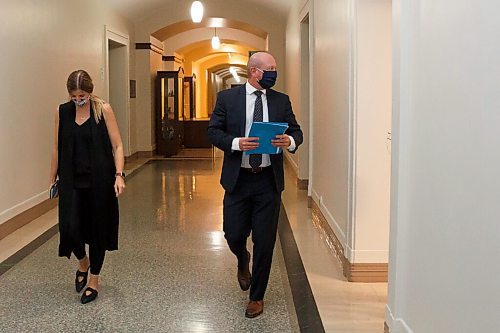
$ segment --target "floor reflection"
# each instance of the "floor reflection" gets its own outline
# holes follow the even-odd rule
[[[85,306],[81,305],[73,285],[76,261],[57,258],[58,235],[52,238],[0,277],[0,314],[0,332],[240,332],[292,332],[291,319],[294,315],[286,303],[290,301],[285,291],[286,283],[282,276],[284,271],[278,245],[271,274],[269,291],[266,295],[266,312],[257,320],[248,320],[243,316],[249,293],[240,291],[236,278],[236,260],[227,248],[222,229],[222,205],[223,191],[219,183],[220,161],[202,160],[166,160],[148,163],[128,178],[126,192],[120,199],[120,235],[119,250],[108,253],[101,277],[101,288],[98,300]]]

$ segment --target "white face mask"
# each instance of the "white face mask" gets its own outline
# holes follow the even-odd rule
[[[78,101],[74,99],[73,101],[77,107],[83,107],[89,100],[90,96],[87,98],[83,99],[79,101]]]

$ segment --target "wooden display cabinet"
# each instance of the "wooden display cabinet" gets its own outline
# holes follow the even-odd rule
[[[180,67],[178,71],[158,71],[156,81],[156,142],[157,154],[167,156],[176,155],[182,147],[184,131],[183,125],[184,113],[184,70]]]

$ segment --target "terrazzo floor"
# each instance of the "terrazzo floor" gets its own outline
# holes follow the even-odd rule
[[[127,176],[127,192],[120,199],[122,216],[120,251],[108,254],[101,278],[101,294],[96,302],[84,306],[79,303],[79,295],[73,291],[74,262],[57,256],[57,216],[57,209],[52,210],[0,240],[0,332],[271,332],[296,332],[300,332],[367,333],[383,332],[384,308],[387,301],[387,283],[348,283],[342,275],[342,267],[313,221],[312,211],[308,206],[307,191],[297,189],[295,174],[289,164],[285,163],[286,188],[282,196],[286,214],[280,217],[280,235],[275,251],[273,268],[263,316],[254,320],[245,319],[243,313],[248,294],[239,290],[234,276],[235,264],[220,231],[222,190],[218,182],[221,164],[220,153],[216,150],[215,159],[197,158],[188,159],[140,158],[127,162],[125,169]]]
[[[236,260],[228,250],[222,231],[222,190],[218,182],[221,166],[211,160],[186,160],[182,161],[156,161],[143,166],[127,180],[126,192],[120,199],[120,250],[108,252],[101,276],[100,292],[96,301],[86,305],[81,305],[73,284],[76,259],[57,258],[58,234],[0,276],[0,332],[294,332],[298,331],[297,320],[292,304],[287,276],[279,241],[277,245],[263,315],[255,319],[244,318],[244,311],[249,294],[240,290],[236,280]]]

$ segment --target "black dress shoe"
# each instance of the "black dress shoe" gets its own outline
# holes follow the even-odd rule
[[[87,287],[83,293],[81,297],[81,303],[84,304],[88,303],[96,299],[98,295],[98,291],[90,287]],[[90,292],[90,294],[87,294],[87,292]]]
[[[75,284],[75,288],[78,293],[84,288],[87,283],[88,273],[88,269],[86,272],[82,272],[78,270],[76,272]],[[81,280],[78,278],[82,278]]]
[[[249,268],[250,258],[250,254],[247,250],[247,260],[243,267],[238,267],[237,277],[240,287],[243,291],[245,291],[249,289],[251,284],[251,276]]]

